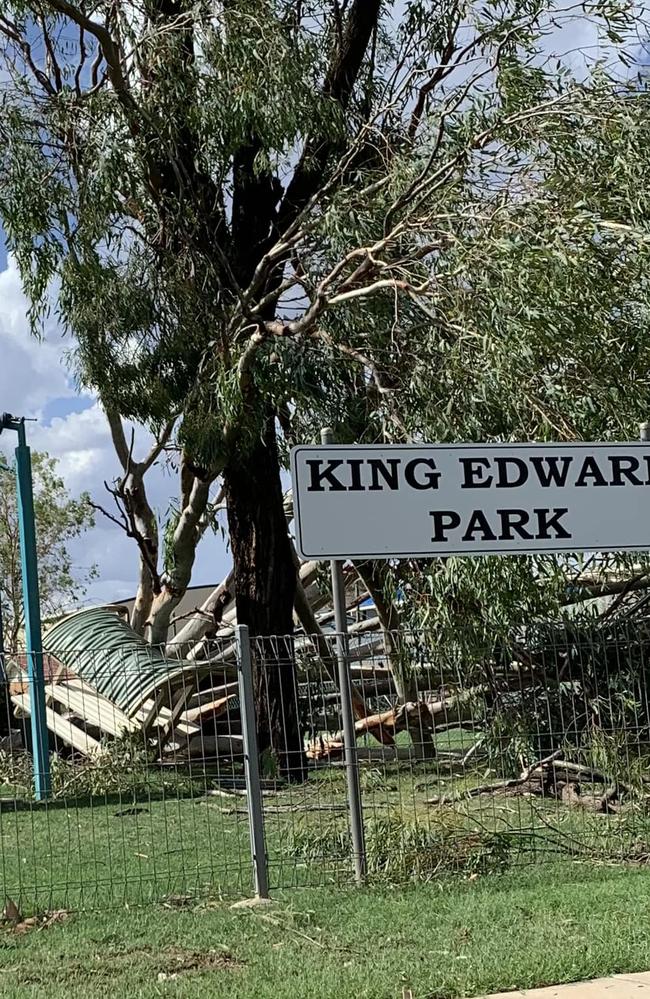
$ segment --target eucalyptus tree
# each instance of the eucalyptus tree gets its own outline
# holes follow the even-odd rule
[[[99,393],[113,421],[131,418],[154,428],[163,446],[169,420],[176,420],[188,489],[201,492],[188,535],[195,540],[208,485],[220,478],[227,507],[238,619],[258,635],[290,635],[297,577],[283,507],[280,468],[286,443],[328,421],[353,440],[393,440],[420,434],[454,435],[469,400],[472,418],[463,426],[511,436],[535,413],[547,430],[560,407],[555,375],[544,370],[514,403],[527,351],[532,364],[556,352],[564,383],[584,339],[565,341],[568,324],[546,329],[542,313],[507,322],[522,274],[515,268],[504,281],[504,262],[534,267],[552,251],[534,219],[535,189],[559,157],[572,164],[583,140],[608,148],[608,122],[637,121],[643,92],[603,73],[571,75],[569,60],[547,58],[561,21],[597,24],[614,46],[623,48],[638,12],[635,4],[605,0],[560,10],[552,0],[223,0],[134,0],[19,0],[5,4],[0,20],[4,71],[0,210],[31,301],[35,325],[53,286],[61,321],[74,335],[75,363],[81,380]],[[270,708],[259,726],[263,746],[274,740],[287,771],[302,766],[298,723],[290,711],[293,678],[275,644],[267,644],[257,684]],[[559,191],[554,233],[613,247],[618,261],[645,245],[633,234],[601,226],[598,206],[565,206]],[[173,577],[151,573],[151,596],[169,607],[176,598]],[[139,541],[145,572],[153,566],[145,502]],[[134,507],[131,460],[121,441],[124,493]],[[574,288],[565,280],[560,298],[573,306]]]

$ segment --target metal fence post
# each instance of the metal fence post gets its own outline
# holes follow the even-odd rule
[[[344,741],[344,754],[347,784],[348,802],[350,813],[350,828],[354,860],[356,883],[363,883],[366,869],[365,840],[356,744],[356,735],[352,705],[351,684],[348,666],[348,637],[346,595],[341,561],[331,560],[330,565],[334,614],[335,622],[337,659]],[[333,432],[327,427],[321,431],[321,440],[324,445],[333,444]]]
[[[249,823],[251,854],[253,865],[255,893],[258,898],[269,898],[267,860],[265,845],[264,824],[259,766],[250,642],[248,627],[244,625],[238,625],[236,631],[238,681],[243,740],[244,765]]]

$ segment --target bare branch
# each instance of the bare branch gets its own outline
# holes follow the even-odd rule
[[[47,62],[49,70],[53,77],[55,90],[59,93],[63,87],[62,74],[60,68],[48,29],[45,17],[42,14],[39,18],[47,53]]]
[[[131,494],[126,484],[126,479],[112,487],[105,481],[104,486],[113,498],[120,515],[119,519],[94,502],[90,502],[91,507],[100,512],[124,531],[127,537],[134,539],[138,546],[142,560],[149,571],[155,592],[160,591],[160,578],[155,559],[157,552],[157,540],[146,536],[137,522]]]
[[[103,406],[107,419],[114,447],[121,466],[125,473],[129,463],[129,449],[127,443],[121,416],[113,407],[103,402]]]
[[[146,473],[155,462],[165,448],[169,441],[173,432],[177,419],[174,415],[163,427],[156,442],[152,446],[149,452],[142,462],[139,463],[139,467],[142,474]]]
[[[21,51],[26,64],[31,72],[48,96],[56,96],[57,90],[49,78],[36,64],[33,58],[31,45],[28,42],[20,33],[15,23],[10,20],[4,15],[0,15],[0,33],[15,43]]]
[[[94,510],[100,513],[110,521],[116,525],[130,537],[130,534],[128,522],[121,508],[118,508],[122,518],[118,518],[112,514],[104,507],[92,500],[88,501],[90,507]],[[105,480],[104,485],[107,490],[113,494],[113,493],[107,482]]]
[[[131,115],[136,109],[136,104],[129,87],[123,68],[124,57],[118,44],[105,25],[98,22],[87,16],[81,10],[65,0],[49,0],[49,5],[61,14],[66,16],[86,32],[96,38],[106,63],[108,77],[120,101]]]
[[[369,285],[333,296],[327,303],[327,307],[331,307],[338,304],[355,299],[370,296],[381,290],[388,289],[407,292],[416,296],[425,294],[431,288],[431,282],[428,280],[418,286],[414,286],[408,281],[389,278],[385,278],[377,281]]]
[[[428,99],[430,95],[444,78],[452,72],[457,64],[451,62],[456,46],[456,39],[460,21],[460,11],[458,10],[452,29],[442,54],[442,59],[425,84],[421,86],[416,104],[411,116],[408,131],[409,140],[414,140],[419,125],[427,105]]]

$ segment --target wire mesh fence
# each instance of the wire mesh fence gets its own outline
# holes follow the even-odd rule
[[[359,787],[365,876],[370,881],[403,882],[459,872],[466,876],[495,872],[511,865],[561,859],[640,863],[650,858],[650,708],[648,698],[649,629],[640,624],[536,627],[505,646],[492,641],[481,655],[440,658],[431,634],[410,631],[388,636],[361,627],[345,638],[345,663],[351,683],[354,736],[347,761],[335,634],[251,639],[239,628],[239,647],[230,639],[211,643],[202,662],[165,658],[156,651],[48,647],[43,663],[52,793],[45,802],[34,800],[29,656],[5,654],[0,700],[0,892],[27,908],[71,908],[166,899],[169,904],[198,895],[236,896],[252,892],[261,863],[271,889],[351,883],[356,869],[350,823],[351,765]],[[251,805],[258,802],[264,850],[251,845]],[[249,683],[249,711],[242,696],[243,678]],[[245,751],[246,731],[257,744]],[[258,772],[246,765],[253,751]]]
[[[160,674],[160,654],[99,649],[49,650],[43,661],[51,788],[49,800],[37,803],[33,795],[31,708],[33,685],[26,655],[5,655],[6,680],[0,701],[0,892],[28,907],[72,908],[212,893],[234,895],[252,890],[247,821],[237,809],[221,810],[222,794],[231,800],[244,793],[243,756],[236,666],[168,662],[167,675]]]
[[[355,729],[353,751],[363,818],[365,872],[369,880],[407,881],[459,872],[468,875],[498,871],[512,865],[558,859],[645,862],[650,856],[650,713],[648,705],[648,661],[650,633],[644,622],[595,626],[566,624],[531,628],[505,647],[494,641],[472,660],[464,653],[441,659],[430,633],[404,632],[388,636],[359,629],[345,639]],[[341,700],[336,668],[337,636],[298,637],[292,646],[257,638],[252,645],[260,683],[257,724],[265,739],[262,752],[280,784],[264,811],[271,887],[350,882],[354,872]],[[298,711],[286,714],[285,704],[293,695]],[[277,729],[269,721],[275,711],[283,716]],[[274,673],[283,674],[283,680],[268,681]],[[299,739],[291,730],[296,716]]]

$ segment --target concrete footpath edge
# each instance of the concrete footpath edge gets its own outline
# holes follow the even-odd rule
[[[650,999],[650,972],[645,973],[630,973],[585,982],[543,987],[527,990],[518,990],[477,997],[477,999]]]

